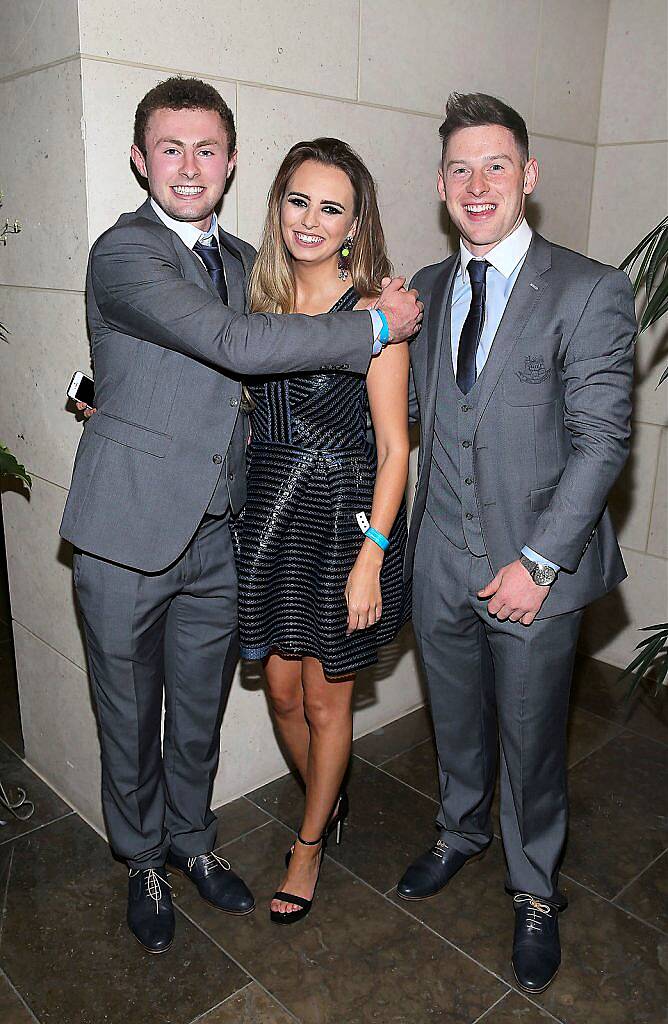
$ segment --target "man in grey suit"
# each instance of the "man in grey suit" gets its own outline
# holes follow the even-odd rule
[[[228,518],[245,504],[245,428],[239,375],[338,368],[362,373],[386,341],[409,338],[420,322],[420,304],[395,281],[388,285],[374,310],[319,317],[246,315],[246,281],[254,256],[252,247],[219,228],[214,211],[237,161],[234,116],[215,89],[198,79],[165,80],[148,93],[137,107],[132,161],[148,183],[150,198],[134,213],[126,214],[94,244],[88,265],[87,302],[98,409],[81,438],[60,534],[75,546],[74,580],[85,632],[89,666],[101,734],[103,803],[110,844],[129,865],[128,925],[149,952],[163,953],[173,941],[174,916],[164,862],[191,878],[202,897],[221,910],[240,915],[254,910],[254,897],[228,864],[214,856],[216,821],[209,803],[219,755],[219,725],[237,657],[236,578]],[[160,741],[164,691],[164,739]]]
[[[452,95],[440,130],[443,152],[437,188],[460,235],[460,249],[443,263],[420,270],[413,281],[425,303],[425,327],[411,346],[414,411],[421,423],[419,471],[407,557],[407,573],[414,569],[414,625],[427,680],[439,759],[441,803],[437,844],[410,866],[397,886],[401,898],[426,899],[441,890],[465,862],[485,850],[494,835],[490,818],[500,738],[501,766],[501,828],[507,863],[507,887],[515,899],[513,966],[520,987],[532,993],[545,989],[561,963],[557,915],[566,903],[558,888],[558,871],[567,828],[566,729],[571,675],[583,608],[624,579],[625,570],[605,502],[628,454],[635,317],[631,285],[626,275],[546,240],[529,228],[524,217],[525,202],[538,180],[538,163],[529,157],[526,126],[520,115],[497,99],[482,94]]]

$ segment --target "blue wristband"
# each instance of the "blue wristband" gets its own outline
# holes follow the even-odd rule
[[[390,543],[388,539],[373,527],[370,526],[365,532],[365,538],[369,539],[375,543],[385,552],[388,548]]]
[[[389,327],[386,315],[381,310],[377,309],[376,310],[382,321],[382,328],[377,340],[380,341],[384,346],[390,340],[390,334]]]

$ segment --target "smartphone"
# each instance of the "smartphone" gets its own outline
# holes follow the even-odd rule
[[[66,394],[75,401],[84,403],[90,407],[94,407],[95,402],[94,391],[94,381],[81,371],[76,371],[73,375]]]

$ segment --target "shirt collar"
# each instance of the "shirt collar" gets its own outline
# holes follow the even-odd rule
[[[205,244],[210,244],[210,237],[218,239],[218,224],[215,212],[213,214],[210,229],[205,233],[191,223],[179,221],[169,216],[151,197],[150,202],[153,209],[163,223],[178,235],[185,245],[192,250],[197,242],[201,241]]]
[[[524,217],[515,230],[491,249],[483,258],[507,280],[527,253],[532,239],[533,233]],[[478,259],[469,250],[460,237],[460,273],[463,279],[469,262],[473,259]]]

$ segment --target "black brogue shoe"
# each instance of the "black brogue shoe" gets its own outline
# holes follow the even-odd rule
[[[131,931],[140,944],[150,953],[159,954],[167,951],[172,945],[175,929],[175,918],[169,885],[164,867],[142,869],[129,869],[127,922]]]
[[[171,851],[167,861],[169,867],[178,870],[193,882],[202,898],[219,910],[239,916],[248,914],[255,909],[255,900],[252,893],[243,881],[232,869],[228,862],[211,852],[192,857],[185,857]]]
[[[397,894],[405,900],[422,900],[432,897],[442,890],[456,873],[469,861],[480,858],[485,851],[468,856],[449,846],[443,839],[439,839],[431,849],[419,857],[410,865],[397,885]]]
[[[531,894],[523,893],[515,893],[513,900],[515,915],[515,926],[512,959],[514,974],[521,989],[530,994],[543,992],[553,980],[560,966],[561,954],[558,925],[558,911],[556,907]]]

